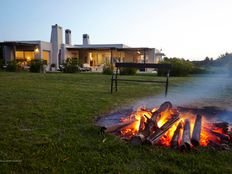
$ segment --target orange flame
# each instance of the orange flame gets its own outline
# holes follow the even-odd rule
[[[142,117],[146,123],[147,119],[152,117],[152,112],[156,111],[157,109],[158,108],[153,108],[152,111],[144,109],[141,109],[132,113],[125,119],[121,119],[121,122],[132,121],[133,119],[133,123],[128,126],[123,128],[121,131],[121,136],[126,138],[130,138],[135,135],[139,133],[139,129],[143,128],[144,130],[144,125],[140,125]],[[180,113],[179,115],[180,119],[161,137],[158,143],[161,145],[168,147],[170,146],[172,138],[177,127],[180,122],[186,120],[184,119],[189,119],[190,123],[190,135],[192,135],[193,130],[196,117],[196,115],[190,112],[188,113]],[[203,146],[207,146],[209,141],[210,140],[215,142],[220,143],[220,139],[205,129],[203,128],[206,128],[213,131],[217,133],[223,134],[223,130],[221,128],[217,128],[213,127],[208,123],[207,122],[206,117],[202,116],[202,125],[200,137],[200,145]],[[157,119],[157,124],[159,128],[163,126],[172,116],[178,110],[174,109],[170,109],[172,110],[168,110],[161,113],[160,114]],[[179,137],[179,141],[181,141],[181,137]]]

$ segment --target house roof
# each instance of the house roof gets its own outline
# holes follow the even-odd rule
[[[66,45],[66,49],[73,50],[117,50],[121,51],[119,50],[128,51],[142,51],[151,49],[155,49],[154,48],[142,47],[128,47],[127,45],[121,44],[91,44],[87,45],[73,45],[75,46]]]
[[[15,46],[30,46],[34,45],[35,46],[39,44],[34,43],[30,43],[18,41],[3,41],[5,42],[0,42],[0,45]]]

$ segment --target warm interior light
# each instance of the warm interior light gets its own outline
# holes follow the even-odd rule
[[[140,54],[140,51],[137,51],[137,54]]]
[[[29,57],[26,58],[28,62],[29,61],[32,59]]]
[[[37,48],[35,48],[34,52],[37,53],[39,53],[39,49]]]
[[[89,54],[89,55],[91,62],[93,60],[91,51]]]

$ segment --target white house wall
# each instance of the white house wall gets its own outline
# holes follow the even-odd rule
[[[49,64],[51,64],[52,60],[51,62],[52,56],[51,58],[52,54],[52,44],[48,42],[40,41],[39,52],[39,58],[43,59],[43,51],[48,51],[50,54],[49,60]]]

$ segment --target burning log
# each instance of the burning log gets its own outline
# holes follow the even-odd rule
[[[141,133],[140,133],[136,135],[131,138],[130,143],[133,145],[140,145],[144,142],[145,138],[145,136]]]
[[[145,140],[145,138],[149,136],[152,132],[158,128],[157,122],[155,122],[150,118],[148,118],[145,114],[144,117],[141,117],[139,129],[138,134],[132,137],[130,141],[132,143],[130,144],[137,145],[142,144]],[[145,127],[142,131],[142,127],[141,124],[144,124],[145,126]],[[147,119],[146,123],[144,119],[145,118]]]
[[[181,121],[178,125],[175,131],[171,141],[171,147],[174,149],[178,149],[179,145],[179,139],[181,135],[181,130],[183,127],[183,122]]]
[[[224,131],[222,132],[226,134],[228,132],[229,124],[230,123],[224,122],[220,122],[218,123],[213,123],[213,126],[219,128],[220,128]]]
[[[145,127],[145,117],[142,116],[140,119],[139,129],[138,132],[141,132]]]
[[[158,127],[157,124],[157,122],[155,122],[151,119],[149,118],[145,115],[144,114],[145,118],[146,116],[147,122],[145,122],[145,127],[143,131],[142,130],[142,134],[146,137],[150,135],[154,130],[154,127]]]
[[[140,122],[138,133],[139,131],[139,133],[131,138],[130,140],[131,144],[136,145],[141,145],[145,139],[145,135],[150,134],[150,129],[148,124],[146,124],[145,119],[145,118],[146,117],[148,121],[150,119],[147,117],[145,116],[143,117],[141,117]],[[151,119],[150,121],[152,121]],[[144,127],[145,125],[145,129]],[[143,133],[144,131],[144,135]]]
[[[172,127],[174,123],[176,123],[179,119],[179,114],[174,115],[171,119],[170,119],[160,128],[148,137],[147,138],[146,142],[149,144],[153,145],[153,144],[157,143],[160,138]]]
[[[181,148],[180,146],[181,151],[186,150],[190,150],[191,148],[190,133],[190,124],[189,119],[185,119],[184,126],[184,128],[182,137]]]
[[[215,150],[230,150],[230,149],[229,145],[225,144],[220,144],[210,140],[209,139],[208,146],[214,149]]]
[[[202,121],[202,116],[198,114],[196,118],[193,131],[192,136],[192,137],[191,141],[194,146],[199,146],[200,142],[201,129]]]
[[[205,130],[210,133],[214,135],[219,138],[220,138],[221,141],[225,142],[229,142],[230,138],[229,135],[222,134],[209,129],[205,127],[204,128]]]
[[[131,122],[120,123],[113,125],[111,125],[107,127],[102,127],[101,130],[102,131],[106,133],[112,133],[120,130],[125,127],[130,125],[131,124],[135,122],[133,121],[129,121]]]
[[[164,103],[160,105],[159,109],[152,113],[152,117],[151,117],[153,121],[157,121],[156,120],[159,115],[159,114],[172,108],[172,106],[171,102],[167,101],[165,102]]]

